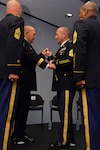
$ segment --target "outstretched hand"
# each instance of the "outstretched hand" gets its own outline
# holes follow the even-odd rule
[[[48,57],[52,55],[52,52],[47,48],[43,50],[42,53],[44,55]]]

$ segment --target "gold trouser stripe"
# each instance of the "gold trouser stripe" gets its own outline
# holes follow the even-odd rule
[[[66,90],[65,93],[65,103],[64,116],[64,122],[63,135],[63,140],[62,145],[65,145],[67,141],[67,137],[68,125],[68,112],[69,98],[69,90]]]
[[[88,115],[88,107],[87,102],[86,89],[82,89],[82,96],[83,110],[84,119],[85,133],[86,145],[86,147],[87,145],[86,150],[90,150],[90,138],[89,134],[90,136],[89,132],[89,128]]]
[[[12,85],[12,89],[11,94],[9,107],[8,114],[6,122],[5,130],[3,144],[3,149],[1,150],[7,150],[8,141],[10,128],[10,123],[12,115],[14,104],[15,100],[15,96],[16,92],[17,82],[13,82]]]
[[[10,133],[10,137],[11,137],[14,131],[15,127],[15,119],[12,124],[12,127]]]

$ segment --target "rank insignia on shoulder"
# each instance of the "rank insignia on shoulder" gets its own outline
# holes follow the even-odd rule
[[[17,38],[15,39],[19,40],[21,35],[21,31],[20,28],[16,28],[18,29],[15,29],[14,38]]]

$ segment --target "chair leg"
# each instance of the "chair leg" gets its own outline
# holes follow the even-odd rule
[[[50,118],[51,124],[52,122],[52,109],[49,111],[51,111],[50,114],[51,115]]]
[[[52,114],[53,112],[51,108],[51,119],[50,117],[51,121],[50,119],[51,123],[51,131],[53,127],[53,120],[52,116],[54,116]]]
[[[42,112],[41,121],[41,129],[43,126],[43,110],[42,108]]]
[[[77,107],[77,117],[76,126],[76,130],[79,130],[80,128],[79,119],[80,109],[78,104]]]

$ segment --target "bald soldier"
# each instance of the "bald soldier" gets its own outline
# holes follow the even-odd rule
[[[82,109],[84,129],[86,130],[84,132],[85,134],[86,150],[99,150],[100,148],[100,136],[99,138],[100,132],[100,24],[97,20],[96,16],[97,16],[98,7],[96,3],[88,1],[87,3],[86,3],[81,7],[79,17],[80,19],[75,23],[74,28],[73,40],[74,48],[74,80],[76,83],[77,89],[79,89],[81,107]]]
[[[56,52],[55,56],[49,56],[48,59],[52,63],[53,63],[55,67],[51,68],[53,69],[53,74],[52,91],[57,91],[57,100],[59,109],[60,123],[59,132],[58,130],[59,135],[58,139],[54,140],[56,141],[50,144],[50,149],[55,149],[71,147],[75,147],[76,145],[74,139],[73,123],[72,116],[72,110],[73,100],[75,93],[75,86],[73,80],[73,47],[72,43],[70,39],[70,30],[66,27],[60,27],[56,29],[55,37],[56,41],[60,46],[59,50]]]
[[[0,150],[7,150],[8,143],[9,137],[9,133],[11,126],[11,120],[12,118],[15,101],[15,98],[17,90],[17,81],[19,78],[20,73],[21,69],[21,58],[23,42],[24,34],[24,22],[23,18],[19,17],[21,16],[22,9],[20,3],[16,1],[8,1],[6,7],[6,15],[0,22]]]
[[[37,54],[36,50],[33,48],[31,44],[33,43],[36,37],[36,32],[35,28],[29,25],[26,25],[24,28],[24,38],[23,47],[22,64],[22,69],[21,80],[20,81],[21,85],[20,92],[18,98],[18,105],[15,120],[15,129],[11,138],[12,139],[12,143],[16,145],[20,145],[24,144],[28,142],[34,142],[34,138],[30,137],[26,132],[26,123],[28,115],[30,102],[31,97],[30,93],[31,89],[32,91],[36,91],[37,89],[36,71],[36,66],[38,66],[43,69],[48,68],[54,64],[48,64],[45,60],[45,54],[49,54],[49,52],[48,50],[44,50],[39,54]]]

